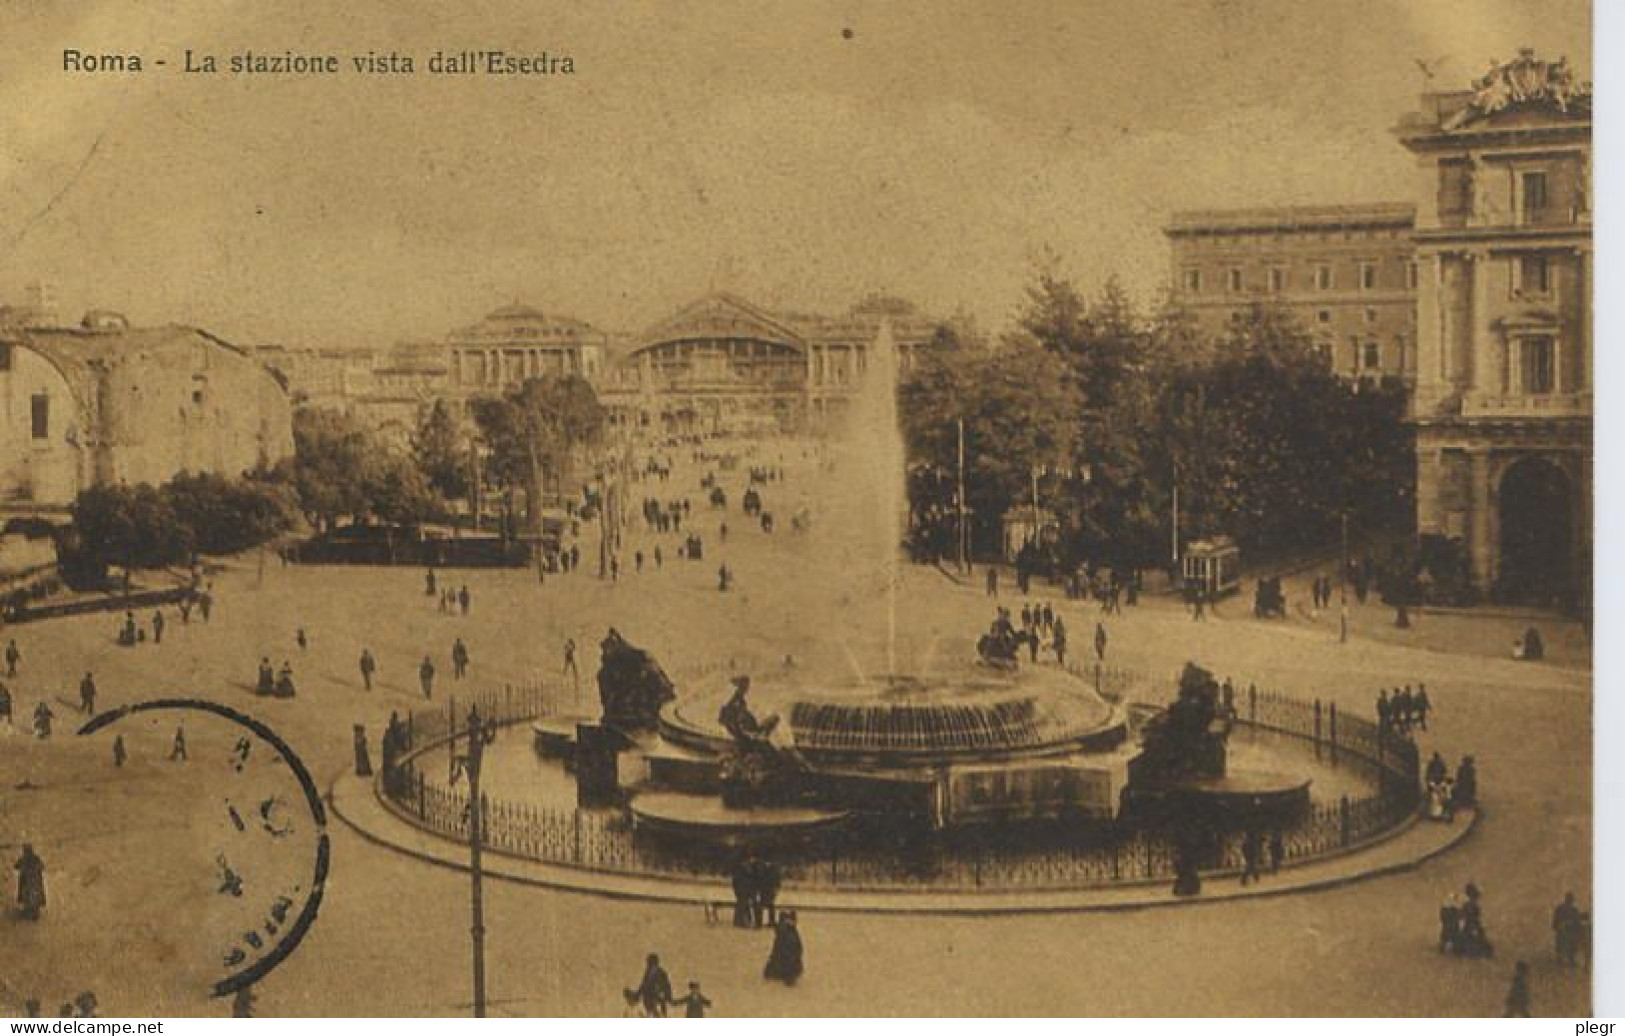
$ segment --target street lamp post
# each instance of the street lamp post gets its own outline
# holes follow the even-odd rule
[[[495,723],[480,716],[477,706],[472,706],[468,715],[467,728],[462,736],[467,738],[467,754],[453,757],[453,784],[459,772],[467,774],[469,782],[469,813],[468,826],[470,847],[472,975],[474,1017],[486,1017],[486,997],[483,904],[483,875],[482,852],[484,815],[480,784],[484,748],[494,740],[496,730]],[[454,745],[459,735],[453,734]]]
[[[1346,643],[1348,630],[1347,585],[1349,564],[1348,531],[1348,514],[1345,510],[1341,515],[1340,610],[1340,643]]]

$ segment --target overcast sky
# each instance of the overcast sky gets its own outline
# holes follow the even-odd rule
[[[1004,324],[1046,253],[1087,286],[1115,271],[1135,295],[1151,300],[1168,274],[1161,223],[1176,208],[1405,199],[1413,164],[1388,132],[1425,85],[1415,58],[1437,65],[1436,86],[1456,88],[1525,44],[1591,72],[1589,14],[1584,0],[1074,0],[1052,3],[625,3],[501,3],[9,2],[0,11],[0,299],[16,300],[31,279],[54,283],[68,315],[94,304],[124,311],[136,322],[196,322],[239,342],[383,346],[404,338],[435,339],[502,303],[521,300],[615,330],[637,330],[710,288],[728,288],[772,307],[836,311],[875,288],[904,295],[941,314],[965,307],[991,328]],[[181,73],[184,49],[224,56],[246,49],[332,53],[402,50],[420,61],[413,78],[242,79]],[[575,76],[436,78],[421,66],[432,51],[471,48],[571,54]],[[149,70],[138,76],[64,74],[61,49],[141,53]]]

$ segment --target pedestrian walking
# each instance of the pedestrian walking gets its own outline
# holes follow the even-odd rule
[[[188,761],[186,740],[183,726],[178,725],[175,731],[172,743],[172,749],[168,761]]]
[[[31,844],[25,843],[22,847],[20,856],[13,866],[18,873],[17,902],[19,917],[23,920],[37,922],[46,905],[45,866],[42,860],[35,852]]]
[[[636,992],[638,1001],[648,1017],[666,1017],[673,997],[669,977],[661,965],[658,954],[650,953],[646,959],[646,968]]]
[[[52,729],[51,725],[55,714],[44,700],[37,704],[33,714],[35,735],[40,739],[48,739],[51,735]]]
[[[1285,857],[1285,849],[1283,835],[1279,829],[1274,829],[1270,836],[1268,846],[1270,869],[1272,875],[1278,874]]]
[[[1412,700],[1412,709],[1416,724],[1423,732],[1427,731],[1427,716],[1432,707],[1426,692],[1425,684],[1420,684]]]
[[[9,728],[13,725],[13,700],[11,692],[4,684],[0,684],[0,720]]]
[[[91,672],[86,671],[79,687],[81,711],[87,714],[94,714],[97,689]]]
[[[457,600],[462,615],[467,616],[470,610],[471,598],[467,587],[465,585],[459,590]]]
[[[663,568],[663,555],[662,548],[657,544],[653,549],[652,556],[657,571]]]
[[[454,679],[461,680],[466,674],[470,658],[468,650],[462,638],[458,637],[454,642],[451,653],[454,669]]]
[[[1257,829],[1250,829],[1245,832],[1242,842],[1243,869],[1239,883],[1244,887],[1250,883],[1257,883],[1260,878],[1259,866],[1262,853],[1262,839]]]
[[[1098,661],[1103,661],[1106,650],[1108,639],[1107,632],[1103,624],[1097,622],[1094,638],[1094,645],[1096,652]]]
[[[123,735],[121,734],[115,736],[112,751],[115,768],[122,768],[127,758],[127,753]]]
[[[206,624],[210,622],[213,604],[213,598],[211,589],[207,588],[198,594],[197,602],[200,614]]]
[[[435,672],[435,668],[430,657],[426,654],[419,669],[420,683],[425,699],[431,699]]]
[[[784,911],[774,927],[774,938],[768,959],[764,967],[764,978],[783,982],[787,985],[794,985],[804,972],[804,946],[799,933],[795,911]]]
[[[986,596],[998,597],[998,573],[997,569],[994,565],[990,564],[987,569],[985,578],[986,592]]]
[[[162,639],[165,626],[165,620],[161,611],[155,611],[152,617],[151,621],[153,633],[153,640],[155,645],[161,644]]]
[[[308,646],[308,640],[306,632],[302,626],[296,629],[296,642],[300,651],[305,651]]]
[[[1067,632],[1063,620],[1059,615],[1055,617],[1052,635],[1052,645],[1056,655],[1058,665],[1064,666],[1067,643]]]
[[[359,661],[359,667],[363,681],[365,690],[371,691],[373,677],[377,669],[377,665],[374,657],[368,648],[363,648]]]
[[[579,686],[579,673],[576,661],[576,642],[571,638],[567,638],[563,651],[563,673],[569,675],[577,686]]]
[[[1446,897],[1439,910],[1440,931],[1438,945],[1438,952],[1443,953],[1448,952],[1459,953],[1461,929],[1461,903],[1455,892]]]
[[[684,1006],[684,1018],[706,1018],[706,1009],[712,1006],[712,1002],[702,994],[699,981],[689,981],[687,994],[673,1003]]]
[[[1531,1001],[1528,977],[1528,965],[1526,961],[1520,960],[1516,962],[1514,973],[1506,999],[1503,1017],[1531,1017]]]
[[[5,658],[7,665],[7,676],[13,678],[17,677],[17,667],[22,657],[15,639],[10,639],[5,650]]]
[[[1581,912],[1576,903],[1574,893],[1568,892],[1562,902],[1553,910],[1552,927],[1554,933],[1555,955],[1559,963],[1568,966],[1574,966],[1579,948],[1579,936],[1581,920]]]

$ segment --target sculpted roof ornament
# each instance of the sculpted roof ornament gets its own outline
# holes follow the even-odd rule
[[[1566,57],[1550,62],[1536,58],[1532,48],[1523,48],[1514,60],[1503,63],[1492,59],[1486,73],[1473,82],[1471,102],[1445,122],[1444,129],[1454,130],[1476,119],[1492,115],[1513,105],[1531,103],[1545,103],[1566,114],[1575,108],[1588,113],[1591,101],[1591,84],[1577,81]]]

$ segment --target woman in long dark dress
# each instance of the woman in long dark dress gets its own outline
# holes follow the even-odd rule
[[[793,985],[803,973],[803,946],[796,923],[795,911],[784,911],[775,927],[773,945],[764,969],[764,978],[782,981],[787,985]]]
[[[14,866],[18,873],[17,899],[20,918],[24,920],[37,921],[46,904],[43,860],[34,852],[31,844],[24,844],[20,857]]]

